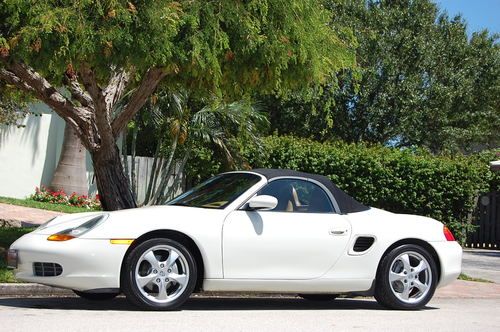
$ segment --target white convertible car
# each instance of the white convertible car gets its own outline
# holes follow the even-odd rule
[[[415,309],[423,307],[432,297],[436,288],[451,283],[460,274],[462,250],[451,233],[441,222],[421,216],[396,214],[365,206],[343,192],[326,177],[288,170],[258,169],[226,173],[214,177],[179,196],[165,205],[112,212],[100,212],[66,215],[55,218],[14,242],[8,252],[8,264],[15,269],[18,280],[67,288],[86,299],[109,299],[123,292],[131,302],[143,308],[165,310],[177,308],[185,302],[192,292],[209,291],[271,292],[298,294],[306,300],[331,300],[340,294],[374,295],[380,304],[393,309]]]

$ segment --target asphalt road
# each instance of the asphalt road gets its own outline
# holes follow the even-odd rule
[[[341,299],[325,304],[316,304],[296,298],[254,298],[248,299],[226,298],[191,298],[181,311],[169,312],[151,312],[139,311],[128,304],[124,298],[118,298],[112,301],[97,303],[91,303],[79,298],[0,298],[0,330],[7,331],[182,331],[321,331],[367,330],[378,331],[500,331],[500,316],[497,311],[500,306],[500,299],[433,299],[425,310],[411,312],[384,310],[372,299]]]
[[[462,264],[462,272],[472,277],[483,278],[500,284],[500,251],[496,250],[468,249],[464,249]]]

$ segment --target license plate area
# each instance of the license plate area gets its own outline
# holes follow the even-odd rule
[[[7,267],[13,269],[17,269],[18,265],[18,250],[13,249],[9,249],[7,252]]]

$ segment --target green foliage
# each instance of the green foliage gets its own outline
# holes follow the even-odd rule
[[[129,1],[125,0],[101,1],[51,1],[5,0],[0,3],[0,52],[15,59],[24,61],[58,87],[66,71],[79,70],[81,63],[88,63],[98,75],[101,82],[108,82],[112,67],[126,69],[140,76],[150,67],[164,67],[168,73],[165,83],[174,87],[181,86],[200,93],[207,92],[229,96],[245,94],[254,91],[284,91],[290,88],[300,88],[312,83],[323,81],[332,73],[341,68],[352,66],[354,62],[354,55],[347,46],[352,42],[352,34],[343,31],[341,36],[327,24],[331,16],[317,0],[198,1],[180,0]]]
[[[7,269],[6,264],[2,258],[0,258],[0,283],[16,283],[17,281],[14,276],[13,270]]]
[[[320,140],[331,140],[342,139],[349,142],[358,142],[362,141],[408,147],[416,146],[425,147],[436,153],[444,151],[472,151],[478,148],[499,147],[500,109],[500,46],[497,34],[491,34],[486,31],[476,32],[469,38],[466,29],[466,22],[460,17],[449,18],[446,14],[439,14],[436,4],[429,0],[348,0],[342,2],[326,1],[327,6],[334,14],[333,23],[353,28],[359,46],[356,50],[358,68],[341,71],[337,77],[320,89],[292,95],[291,98],[270,98],[269,103],[273,131]]]
[[[261,142],[259,134],[268,126],[268,120],[258,104],[253,104],[246,101],[227,103],[215,97],[202,99],[193,97],[189,98],[187,93],[162,90],[153,96],[129,127],[133,135],[127,135],[127,144],[123,152],[130,150],[132,155],[153,156],[153,160],[151,176],[147,179],[142,179],[148,186],[143,204],[160,204],[177,191],[176,186],[181,185],[180,174],[186,174],[188,183],[195,183],[223,170],[233,169],[243,162],[240,152],[246,141],[259,146]],[[134,174],[134,164],[131,165],[130,181],[136,189],[135,183],[139,180]],[[178,181],[167,182],[168,176],[172,176]]]
[[[461,273],[458,278],[460,280],[470,281],[475,282],[492,283],[494,282],[492,281],[480,278],[472,277],[463,273]]]
[[[433,156],[424,151],[407,149],[403,150],[375,145],[336,143],[321,143],[290,137],[280,137],[272,136],[265,139],[265,148],[263,153],[256,152],[249,144],[245,153],[250,164],[254,167],[293,169],[327,176],[342,189],[365,204],[399,213],[407,213],[428,216],[441,221],[450,227],[458,238],[464,240],[466,230],[471,229],[469,217],[475,206],[475,199],[480,192],[487,191],[491,174],[487,164],[474,158],[459,156],[452,157],[442,156]]]
[[[192,156],[185,168],[187,181],[188,181],[187,186],[189,188],[194,186],[211,177],[224,171],[223,163],[221,161],[222,157],[214,153],[214,150],[208,147],[200,146],[196,146],[192,151]]]
[[[10,247],[10,245],[20,237],[34,230],[34,228],[24,227],[0,227],[0,247],[4,248],[6,249]]]
[[[492,161],[500,160],[500,148],[495,150],[486,150],[476,154],[471,155],[471,158],[475,159],[475,161],[484,164],[488,164]],[[488,192],[495,191],[500,191],[500,171],[495,171],[493,172],[487,172],[487,176],[489,187]]]

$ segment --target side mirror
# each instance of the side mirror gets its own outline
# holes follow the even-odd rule
[[[269,195],[259,195],[252,197],[248,202],[248,207],[253,210],[271,210],[275,208],[277,206],[278,202],[277,198],[274,197]]]

